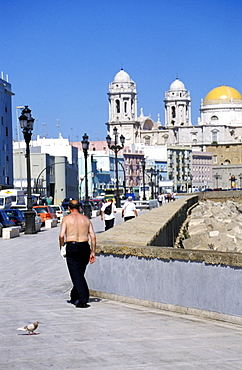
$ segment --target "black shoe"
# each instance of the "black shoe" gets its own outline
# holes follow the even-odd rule
[[[86,303],[82,303],[78,302],[76,305],[76,308],[87,308],[91,306]]]

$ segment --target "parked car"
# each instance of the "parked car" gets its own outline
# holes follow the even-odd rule
[[[69,214],[68,205],[69,205],[69,201],[63,201],[61,205],[62,205],[62,206],[66,212],[68,214]],[[79,202],[80,208],[80,213],[83,213],[83,202]],[[74,198],[65,198],[68,199],[72,200]]]
[[[102,199],[97,198],[93,198],[89,200],[93,205],[93,209],[96,210],[100,210],[103,204],[104,202],[105,204],[105,200],[104,198]]]
[[[41,217],[42,221],[42,225],[44,225],[46,220],[53,219],[57,219],[57,217],[52,207],[51,206],[47,206],[43,205],[44,206],[34,206],[33,209],[35,209],[40,217]]]
[[[34,208],[32,209],[35,213],[35,229],[37,232],[40,231],[42,224],[42,220],[40,216],[39,216],[37,212]],[[28,210],[26,209],[20,211],[22,212],[24,217],[25,217],[25,212]]]
[[[63,203],[70,203],[68,202],[75,199],[71,197],[70,197],[66,197],[68,198],[64,198]]]
[[[64,208],[62,205],[51,205],[52,210],[53,209],[57,216],[59,222],[60,221],[61,221],[63,217],[67,215],[68,213]]]
[[[23,213],[18,209],[4,209],[3,211],[6,213],[10,220],[12,220],[15,224],[15,226],[20,226],[21,228],[20,232],[25,230],[25,219]]]
[[[69,214],[69,212],[68,208],[69,202],[64,202],[63,200],[62,205],[62,206],[66,213]]]
[[[6,227],[16,226],[15,225],[15,223],[11,220],[10,219],[6,213],[2,210],[0,210],[0,236],[2,236],[2,229]]]

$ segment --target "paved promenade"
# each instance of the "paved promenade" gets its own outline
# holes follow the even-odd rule
[[[42,231],[35,235],[22,235],[18,238],[9,240],[0,239],[1,267],[0,284],[1,288],[0,303],[0,369],[82,369],[220,369],[242,369],[242,327],[235,325],[201,319],[104,299],[91,298],[89,309],[77,309],[67,302],[71,285],[65,262],[60,256],[58,242],[59,227]],[[36,320],[41,321],[36,335],[29,335],[16,329]],[[93,220],[95,232],[103,232],[104,226],[98,217]],[[117,221],[121,222],[120,214]]]

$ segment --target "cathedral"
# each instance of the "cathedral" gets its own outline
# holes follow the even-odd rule
[[[242,97],[239,91],[231,87],[224,85],[215,88],[208,92],[204,99],[201,100],[200,111],[200,116],[196,124],[191,123],[191,100],[190,93],[186,88],[183,82],[177,78],[171,84],[169,90],[165,92],[164,102],[165,120],[163,126],[160,120],[160,116],[155,122],[151,117],[143,115],[143,109],[141,109],[139,116],[137,110],[137,95],[136,84],[131,78],[128,73],[121,69],[115,76],[113,81],[109,85],[109,119],[107,123],[108,133],[112,136],[114,127],[117,127],[119,133],[125,137],[125,145],[128,146],[134,145],[139,147],[139,145],[152,147],[167,146],[167,148],[175,146],[177,147],[182,146],[190,147],[193,152],[207,152],[211,153],[213,160],[213,165],[218,167],[215,169],[219,171],[219,166],[229,166],[227,165],[239,166],[237,171],[241,171],[242,157],[241,143],[242,139]],[[229,187],[228,174],[222,186]],[[224,175],[221,173],[221,180]]]
[[[126,140],[126,145],[137,143],[143,143],[150,146],[161,145],[190,145],[197,150],[206,151],[206,147],[212,144],[237,144],[241,143],[242,137],[242,97],[239,91],[229,86],[220,86],[211,90],[201,102],[200,111],[200,117],[196,125],[193,125],[191,121],[191,100],[190,93],[186,88],[183,82],[178,79],[171,83],[169,90],[165,92],[164,106],[165,112],[165,121],[163,126],[158,116],[157,123],[149,117],[144,116],[142,108],[139,117],[137,110],[137,95],[136,84],[122,68],[115,76],[113,81],[109,86],[109,120],[107,124],[110,135],[115,125],[118,129],[120,134],[123,134]]]

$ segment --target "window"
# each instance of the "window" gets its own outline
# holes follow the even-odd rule
[[[214,155],[213,158],[213,163],[216,164],[217,162],[217,155]]]
[[[118,100],[116,100],[116,113],[120,113],[120,101]]]
[[[216,130],[212,131],[212,141],[213,143],[217,143],[218,139],[218,132],[219,131]]]
[[[124,105],[124,112],[127,113],[127,102],[125,102]]]
[[[214,116],[211,117],[212,122],[213,121],[218,120],[218,117],[214,115]]]
[[[172,118],[175,118],[176,117],[176,113],[175,106],[172,106],[171,109]]]

